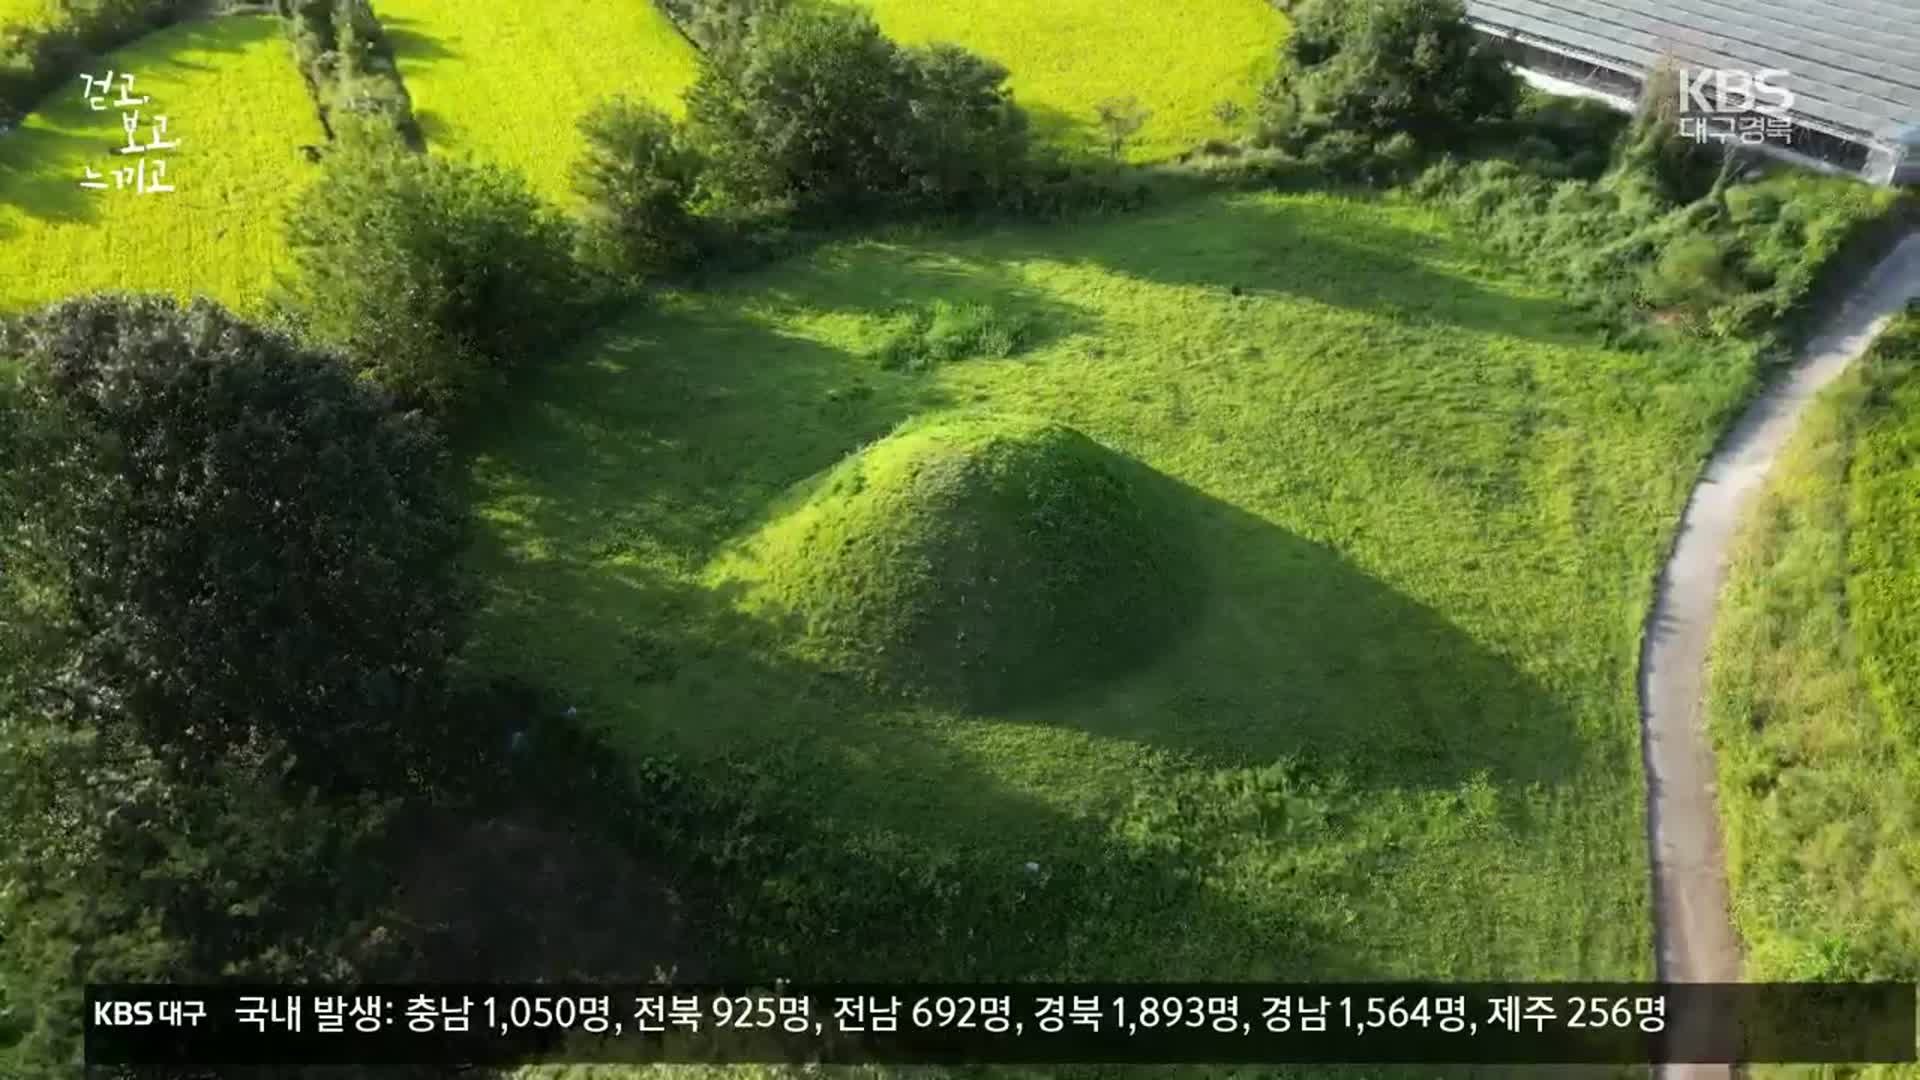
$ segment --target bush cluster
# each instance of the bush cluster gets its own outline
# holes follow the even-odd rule
[[[702,168],[700,156],[689,146],[684,132],[661,109],[617,96],[599,103],[579,122],[587,148],[573,170],[573,188],[583,199],[581,254],[589,265],[620,277],[642,278],[671,271],[697,261],[701,230],[691,207]]]
[[[366,133],[378,135],[397,134],[410,146],[419,150],[424,144],[395,58],[378,19],[367,0],[276,0],[277,9],[294,49],[296,61],[315,101],[323,125],[331,136],[350,138]]]
[[[179,19],[194,5],[193,0],[66,0],[49,8],[51,19],[32,25],[0,27],[0,128],[18,121],[62,82],[78,73],[92,58]]]
[[[407,152],[388,140],[338,148],[329,158],[319,179],[289,213],[288,232],[295,274],[282,301],[304,333],[347,354],[359,371],[409,402],[450,415],[501,387],[509,373],[557,347],[557,337],[570,328],[585,294],[573,255],[574,230],[565,217],[542,202],[516,173],[497,167]]]
[[[856,8],[792,6],[748,18],[739,47],[709,52],[687,102],[692,139],[708,162],[703,187],[712,198],[738,207],[777,201],[829,216],[852,214],[891,202],[939,209],[986,204],[1027,162],[1026,120],[1005,89],[1006,69],[952,45],[905,49],[885,37],[869,15]]]

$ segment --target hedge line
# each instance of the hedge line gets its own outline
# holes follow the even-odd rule
[[[198,0],[71,0],[57,9],[58,17],[50,24],[0,29],[0,128],[16,123],[66,80],[82,71],[95,57],[183,18]]]
[[[424,149],[424,139],[413,112],[392,48],[368,0],[274,0],[299,65],[329,138],[340,138],[343,128],[356,127],[374,133],[396,133],[412,150]]]

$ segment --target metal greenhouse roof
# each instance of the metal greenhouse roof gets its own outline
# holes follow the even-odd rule
[[[1920,123],[1920,0],[1466,0],[1471,18],[1481,28],[1639,78],[1664,53],[1687,65],[1753,71],[1766,68],[1784,69],[1789,75],[1780,83],[1794,94],[1795,119],[1856,140],[1886,138],[1899,129]]]

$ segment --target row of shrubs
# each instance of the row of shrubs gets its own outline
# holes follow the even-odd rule
[[[352,136],[364,132],[398,136],[414,150],[425,145],[395,58],[379,21],[368,0],[274,0],[299,66],[315,102],[323,126],[331,137]]]
[[[63,0],[58,4],[49,4],[43,18],[26,25],[0,26],[0,129],[16,123],[62,83],[80,72],[95,57],[178,20],[196,5],[194,0]]]
[[[620,301],[661,277],[755,261],[848,220],[987,212],[1039,216],[1087,208],[1132,207],[1145,198],[1142,186],[1111,167],[1066,164],[1035,150],[1025,117],[1006,90],[1006,69],[951,45],[907,49],[889,40],[863,10],[851,6],[733,0],[707,9],[692,25],[703,41],[703,71],[688,95],[684,122],[644,103],[616,97],[593,106],[580,121],[587,148],[573,175],[582,210],[572,216],[542,202],[515,173],[495,166],[409,153],[395,140],[338,140],[316,185],[295,204],[288,225],[294,271],[279,297],[282,316],[303,334],[352,358],[363,373],[410,402],[449,416],[502,387],[515,367],[552,351],[604,303]],[[359,10],[363,0],[282,0],[314,12]],[[332,54],[306,53],[324,73],[352,69],[345,47]],[[370,32],[336,14],[337,36],[364,41]],[[326,28],[316,17],[300,16],[307,40],[325,41]]]

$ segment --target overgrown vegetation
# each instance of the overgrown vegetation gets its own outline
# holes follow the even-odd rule
[[[985,303],[956,303],[942,299],[903,314],[876,354],[884,371],[921,371],[945,363],[969,357],[1002,358],[1012,356],[1027,344],[1032,332],[1029,320],[1015,312],[1001,311]]]
[[[408,401],[452,414],[499,390],[511,372],[548,356],[581,309],[584,283],[573,260],[573,229],[567,221],[533,194],[519,176],[500,167],[407,152],[385,143],[343,147],[330,156],[322,175],[289,216],[288,229],[295,269],[284,304],[306,333],[347,353],[359,371]]]
[[[0,26],[0,127],[10,126],[35,108],[57,85],[77,75],[88,60],[175,21],[194,5],[196,0],[65,0],[47,7],[40,18]]]
[[[1505,131],[1532,130],[1510,153],[1472,162],[1446,158],[1409,184],[1411,194],[1446,205],[1495,246],[1525,260],[1562,287],[1610,334],[1640,336],[1650,317],[1707,337],[1756,339],[1797,326],[1824,269],[1837,262],[1856,262],[1873,247],[1903,204],[1897,194],[1856,182],[1794,173],[1733,184],[1746,165],[1739,158],[1681,139],[1674,121],[1669,72],[1655,72],[1638,115],[1618,133],[1606,172],[1592,179],[1582,174],[1597,160],[1597,148],[1569,139],[1569,125],[1546,112]],[[1582,170],[1554,165],[1575,148]]]
[[[1869,369],[1869,389],[1850,470],[1848,607],[1858,638],[1864,673],[1890,730],[1916,762],[1920,761],[1920,614],[1920,506],[1913,497],[1920,488],[1920,308],[1878,342]]]
[[[301,71],[313,95],[323,125],[337,138],[399,137],[416,150],[423,147],[423,139],[394,56],[378,18],[368,0],[275,0]]]
[[[1764,494],[1757,501],[1733,553],[1710,665],[1710,721],[1719,757],[1721,814],[1725,823],[1735,920],[1747,949],[1745,977],[1752,979],[1904,980],[1920,972],[1920,784],[1920,746],[1913,741],[1915,702],[1901,682],[1914,670],[1913,601],[1916,524],[1911,508],[1920,397],[1920,311],[1910,315],[1813,406]]]

